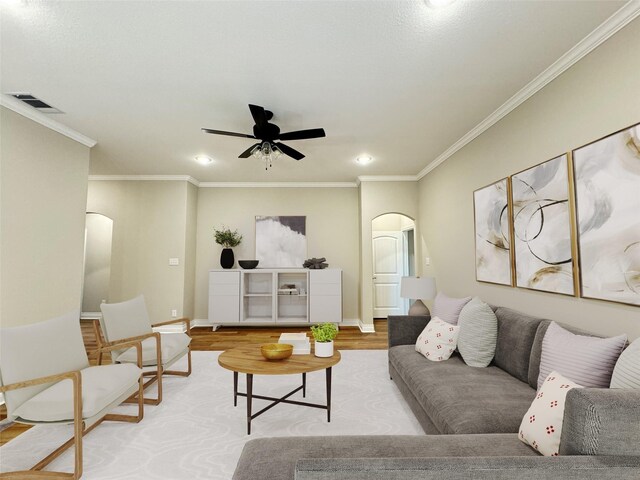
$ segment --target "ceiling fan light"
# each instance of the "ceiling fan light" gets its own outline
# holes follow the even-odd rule
[[[207,165],[213,162],[213,160],[212,158],[205,155],[197,155],[194,160],[202,165]]]

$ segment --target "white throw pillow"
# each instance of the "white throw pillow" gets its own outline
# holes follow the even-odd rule
[[[519,433],[520,440],[531,446],[545,456],[558,456],[562,429],[566,396],[571,388],[583,388],[554,371],[549,374],[539,390],[529,409],[526,413],[520,426]]]
[[[436,361],[442,361],[447,360],[456,349],[459,327],[450,324],[437,317],[433,317],[419,336],[416,342],[415,349],[429,360]]]

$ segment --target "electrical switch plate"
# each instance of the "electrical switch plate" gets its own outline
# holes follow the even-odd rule
[[[171,312],[172,318],[176,318],[177,316],[177,310],[175,309],[174,308]]]
[[[170,258],[169,261],[169,265],[172,266],[178,266],[179,264],[179,258]]]
[[[425,260],[425,266],[429,266],[431,265],[430,258],[431,257],[426,257]]]

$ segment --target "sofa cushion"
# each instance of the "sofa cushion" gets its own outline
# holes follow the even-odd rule
[[[612,377],[610,387],[613,388],[629,388],[640,389],[640,338],[634,341],[620,356],[615,366]]]
[[[191,337],[183,333],[169,333],[165,334],[161,334],[161,352],[163,365],[166,365],[177,357],[185,353],[191,341]],[[151,337],[142,341],[142,352],[143,366],[151,366],[156,365],[157,361],[156,346],[156,337]],[[137,351],[136,347],[131,347],[116,357],[115,361],[121,363],[137,363]]]
[[[488,366],[494,358],[497,338],[497,319],[495,314],[489,305],[485,303],[479,298],[475,297],[470,302],[465,305],[460,314],[458,324],[460,331],[458,341],[458,349],[465,363],[470,366],[483,368]]]
[[[410,346],[398,346],[389,349],[389,361],[412,392],[440,433],[517,433],[523,416],[529,407],[536,393],[529,385],[516,379],[501,369],[494,366],[480,369],[469,368],[457,354],[445,362],[430,362],[426,360]]]
[[[494,364],[524,383],[529,381],[529,365],[532,346],[535,338],[538,325],[542,319],[524,314],[520,312],[499,306],[495,311],[498,322],[498,331]]]
[[[605,388],[609,387],[614,366],[626,343],[627,337],[623,335],[609,338],[598,338],[591,336],[576,335],[553,322],[547,329],[543,340],[538,381],[539,386],[551,371],[556,371],[569,379],[586,387],[596,387]]]
[[[571,381],[554,371],[550,373],[539,390],[529,409],[526,413],[520,426],[519,437],[522,441],[530,445],[545,456],[558,456],[567,393],[574,388],[582,388],[581,386]]]
[[[446,322],[435,316],[424,329],[422,333],[419,335],[414,349],[430,361],[443,361],[449,358],[456,348],[459,331],[459,327]]]
[[[440,436],[429,435],[413,436],[389,436],[289,437],[257,439],[246,442],[232,480],[254,480],[258,479],[281,480],[290,480],[294,478],[296,462],[303,458],[388,458],[510,456],[539,456],[535,451],[518,440],[516,434],[499,435],[493,434],[467,436],[454,435]]]
[[[132,364],[109,365],[89,367],[81,371],[82,393],[83,410],[82,415],[84,419],[92,417],[115,401],[137,383],[143,370]],[[37,422],[49,422],[74,420],[73,385],[72,380],[66,379],[54,384],[22,404],[13,414],[25,420]]]
[[[434,301],[432,312],[432,317],[439,317],[444,321],[454,325],[457,325],[459,315],[462,309],[471,299],[471,297],[457,298],[450,297],[439,291]]]

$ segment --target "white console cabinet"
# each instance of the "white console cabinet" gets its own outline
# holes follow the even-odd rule
[[[338,269],[310,270],[304,269],[263,269],[243,270],[229,269],[227,270],[210,270],[209,275],[209,322],[215,325],[244,325],[296,324],[321,323],[325,322],[338,323],[342,322],[342,271]]]

